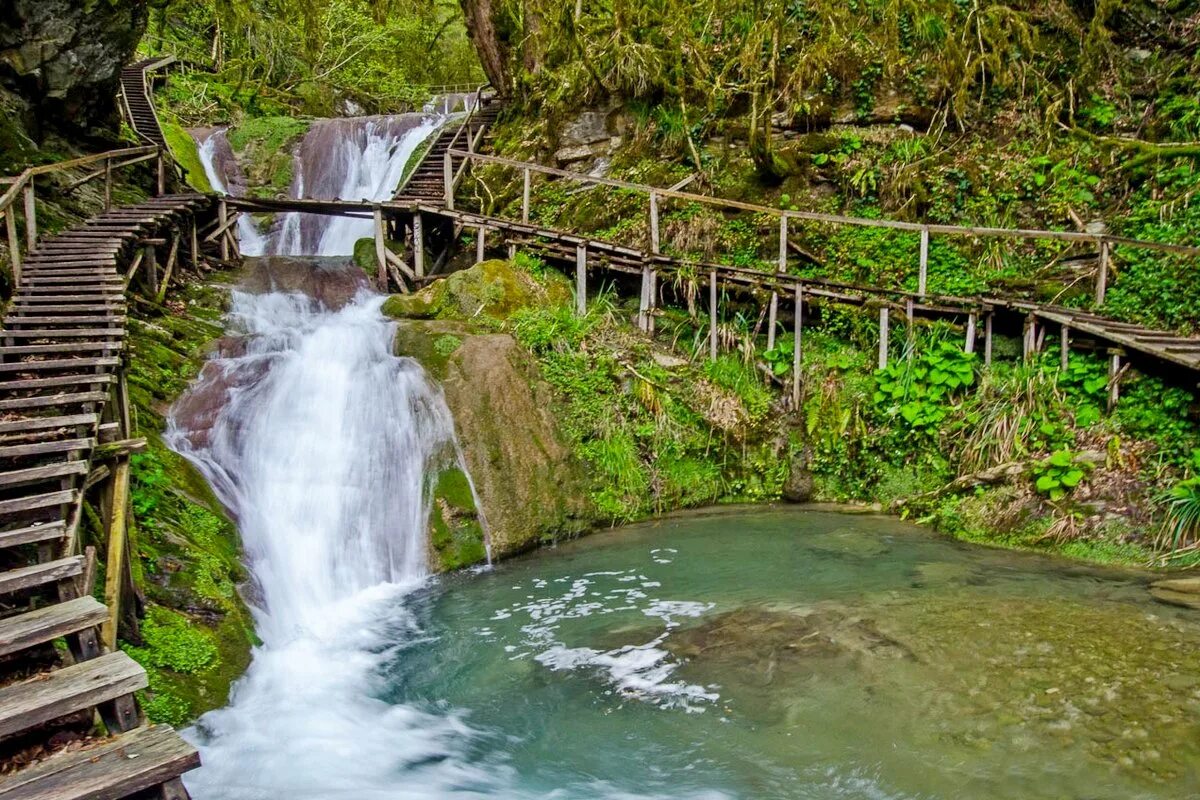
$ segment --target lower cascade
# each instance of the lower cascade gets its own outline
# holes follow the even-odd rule
[[[187,778],[197,798],[334,797],[410,797],[389,778],[411,762],[437,761],[446,783],[423,781],[426,793],[480,778],[455,752],[465,728],[458,721],[375,700],[377,669],[389,649],[413,634],[400,599],[421,585],[427,576],[426,531],[432,485],[439,464],[456,457],[452,420],[441,397],[415,362],[391,355],[392,327],[378,311],[383,298],[363,292],[338,311],[298,293],[234,293],[230,321],[242,339],[209,362],[196,386],[173,408],[168,441],[200,468],[239,524],[253,581],[250,593],[262,645],[226,708],[208,714],[190,731],[207,766]]]

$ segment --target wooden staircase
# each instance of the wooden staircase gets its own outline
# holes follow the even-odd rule
[[[158,197],[134,206],[116,208],[66,232],[45,239],[29,254],[0,331],[0,754],[38,751],[40,760],[0,778],[0,800],[153,797],[176,800],[188,797],[178,776],[200,764],[197,752],[168,727],[146,725],[133,694],[148,685],[145,670],[120,650],[106,651],[99,634],[102,625],[115,623],[115,613],[91,596],[90,571],[76,537],[84,496],[102,469],[91,462],[97,444],[129,434],[109,396],[123,389],[120,370],[126,315],[124,270],[141,242],[192,223],[212,202],[201,194]],[[55,746],[57,731],[90,727],[98,715],[107,734],[69,752]]]
[[[137,62],[123,68],[120,76],[122,109],[126,120],[141,140],[148,144],[166,146],[165,138],[152,101],[147,74],[152,71],[163,67],[175,61],[174,57],[154,57]]]
[[[439,202],[444,199],[445,189],[444,157],[451,148],[468,148],[463,137],[478,136],[481,131],[483,137],[487,137],[487,131],[500,113],[502,105],[494,94],[480,92],[478,107],[457,124],[446,125],[440,130],[419,164],[397,190],[395,200],[403,202]]]

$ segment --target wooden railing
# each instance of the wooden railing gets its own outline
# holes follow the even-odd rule
[[[786,271],[788,255],[788,229],[790,220],[807,221],[838,225],[878,228],[916,233],[920,235],[917,297],[923,298],[927,296],[929,249],[931,236],[1057,241],[1095,244],[1099,251],[1099,261],[1094,283],[1094,299],[1097,306],[1103,304],[1108,287],[1113,249],[1118,246],[1163,252],[1194,257],[1200,255],[1200,246],[1158,242],[1100,233],[920,223],[788,210],[682,191],[674,188],[660,188],[614,179],[595,176],[474,152],[474,148],[452,149],[446,153],[446,205],[453,209],[453,194],[467,163],[493,164],[520,171],[523,177],[521,222],[529,223],[532,174],[574,181],[587,186],[606,186],[647,195],[651,252],[660,254],[659,201],[665,198],[681,200],[723,209],[777,217],[779,221],[779,245],[778,268],[780,273]],[[647,281],[653,289],[653,270],[648,268]],[[454,170],[454,159],[461,159],[458,171]]]
[[[0,185],[7,186],[0,198],[0,213],[4,218],[14,284],[19,282],[23,258],[22,244],[26,254],[36,246],[38,235],[36,203],[36,179],[41,176],[74,168],[100,166],[64,187],[67,192],[95,179],[104,178],[104,209],[109,209],[112,204],[112,180],[113,170],[152,160],[157,160],[157,194],[165,193],[167,155],[164,148],[156,146],[140,146],[109,151],[60,162],[28,168],[17,176],[0,179]],[[24,216],[24,238],[20,237],[18,231],[18,212]]]

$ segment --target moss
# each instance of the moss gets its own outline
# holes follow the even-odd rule
[[[538,276],[505,260],[489,260],[452,274],[411,295],[394,296],[384,303],[383,312],[392,318],[462,320],[496,326],[520,309],[543,304],[560,305],[570,300],[571,289],[565,278],[553,272]]]
[[[443,571],[455,570],[484,561],[486,557],[483,528],[467,475],[459,467],[447,467],[440,472],[434,489],[430,520],[431,541],[438,567]]]
[[[296,145],[309,128],[312,121],[290,117],[258,117],[247,119],[231,130],[228,138],[230,145],[246,173],[248,184],[253,195],[265,197],[285,197],[290,189],[293,177],[293,152]]]
[[[142,646],[126,646],[125,651],[144,666],[165,669],[180,674],[196,674],[214,667],[219,663],[219,656],[212,634],[181,613],[159,606],[151,608],[141,627]]]
[[[213,189],[203,168],[195,141],[182,127],[172,122],[162,120],[161,126],[168,146],[176,162],[184,169],[186,183],[195,190],[206,193],[211,193]]]

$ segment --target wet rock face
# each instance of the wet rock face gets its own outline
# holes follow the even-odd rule
[[[108,0],[87,4],[74,0],[5,0],[0,6],[0,84],[29,103],[39,126],[64,130],[81,130],[113,123],[116,108],[115,99],[120,70],[131,58],[148,22],[145,0]]]
[[[307,256],[301,257],[270,256],[247,260],[247,270],[239,288],[250,293],[263,293],[272,291],[297,292],[310,296],[331,310],[338,310],[351,301],[360,290],[368,286],[367,277],[361,270],[350,265],[345,257],[322,258]]]

